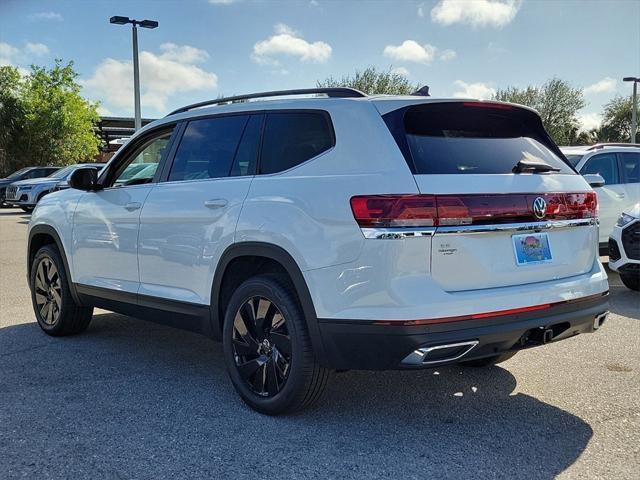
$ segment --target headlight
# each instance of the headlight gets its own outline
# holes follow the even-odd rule
[[[618,218],[616,225],[620,227],[623,227],[628,224],[634,220],[636,218],[632,216],[624,213],[622,213]]]
[[[34,187],[30,186],[21,186],[17,188],[19,189],[18,190],[22,192],[31,190]]]

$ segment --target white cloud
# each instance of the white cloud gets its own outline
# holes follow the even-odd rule
[[[429,44],[421,45],[417,42],[413,40],[405,40],[400,46],[388,45],[384,48],[383,54],[388,57],[398,61],[411,62],[427,64],[434,60],[436,54],[437,48]]]
[[[426,3],[420,3],[417,10],[418,16],[422,17],[426,16],[427,10],[425,4]]]
[[[581,126],[580,131],[590,131],[596,128],[599,128],[602,122],[602,118],[600,114],[596,113],[586,113],[578,115],[578,119]]]
[[[384,48],[383,55],[397,61],[406,62],[410,62],[428,64],[437,58],[443,61],[447,61],[456,57],[456,52],[450,49],[446,49],[441,51],[433,45],[427,44],[421,45],[417,42],[413,40],[406,40],[400,45],[396,46],[392,45],[388,45]]]
[[[458,23],[464,24],[468,24],[474,27],[494,27],[498,28],[503,27],[511,22],[515,17],[521,5],[521,0],[441,0],[431,11],[431,15],[432,21],[446,26]]]
[[[159,46],[163,53],[158,57],[162,59],[175,61],[183,63],[200,63],[207,60],[209,58],[209,54],[204,50],[194,47],[186,45],[180,46],[173,43],[164,43]]]
[[[320,5],[318,1],[316,0],[310,0],[309,5],[312,7],[318,7]]]
[[[449,49],[445,49],[439,53],[439,59],[443,61],[448,61],[456,58],[457,54],[454,50]]]
[[[41,43],[26,43],[24,50],[28,53],[36,56],[40,56],[45,55],[49,53],[49,48],[45,45]]]
[[[158,112],[166,111],[166,103],[170,96],[182,92],[205,90],[210,92],[216,88],[218,79],[216,74],[205,70],[194,64],[207,58],[208,54],[202,50],[187,45],[181,46],[168,43],[161,46],[162,53],[158,54],[143,50],[140,55],[141,104]],[[131,111],[133,104],[133,69],[131,61],[106,58],[95,69],[92,76],[80,81],[89,96],[101,101],[109,107]]]
[[[29,15],[29,18],[33,20],[41,20],[58,21],[62,21],[64,17],[60,14],[56,12],[50,11],[46,12],[40,12],[33,14]]]
[[[407,77],[410,75],[410,71],[406,68],[402,67],[397,67],[396,69],[395,67],[392,71],[393,74],[401,75]]]
[[[465,98],[480,99],[484,100],[492,98],[496,91],[495,89],[484,83],[467,83],[457,79],[454,84],[458,90],[453,94],[453,98]]]
[[[11,65],[13,66],[26,65],[31,62],[34,56],[41,56],[49,53],[49,48],[45,45],[41,43],[26,43],[23,48],[16,47],[4,42],[0,42],[0,65]],[[23,68],[22,70],[26,72]]]
[[[284,56],[295,57],[304,62],[310,62],[325,63],[330,58],[332,51],[332,47],[328,44],[322,41],[318,41],[311,43],[303,39],[299,33],[288,26],[281,23],[274,27],[275,34],[265,40],[259,41],[254,45],[251,57],[256,63],[270,65],[280,65],[279,61],[275,57]]]
[[[209,0],[209,3],[215,5],[229,5],[235,3],[237,3],[241,0]]]
[[[601,80],[583,89],[584,94],[602,93],[615,91],[617,85],[616,80],[610,77],[606,77]]]

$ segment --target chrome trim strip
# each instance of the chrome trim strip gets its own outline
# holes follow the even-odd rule
[[[439,226],[436,231],[437,234],[459,234],[463,233],[467,234],[497,232],[520,232],[570,228],[588,226],[597,226],[599,221],[595,218],[588,218],[586,219],[563,220],[536,222],[518,223],[508,224],[453,226]]]
[[[402,360],[401,364],[406,365],[426,365],[447,362],[458,360],[469,353],[474,348],[478,345],[479,341],[477,340],[470,341],[426,347],[420,348],[411,353]],[[448,348],[463,347],[465,346],[469,347],[460,354],[456,356],[430,361],[424,359],[432,352],[438,350]]]
[[[600,224],[597,218],[588,218],[586,219],[562,220],[535,222],[483,225],[460,225],[454,226],[420,227],[361,228],[364,237],[368,239],[400,239],[432,236],[436,234],[468,234],[498,232],[521,232],[571,228],[589,226],[596,226]]]
[[[360,228],[365,238],[372,239],[398,239],[422,237],[429,237],[433,235],[436,230],[435,227],[405,228],[407,227],[398,227],[394,228]]]

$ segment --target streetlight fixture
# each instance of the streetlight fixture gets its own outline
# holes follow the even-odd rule
[[[624,77],[623,80],[625,82],[633,82],[632,108],[632,115],[631,138],[631,143],[636,143],[637,119],[637,86],[640,81],[640,77]]]
[[[110,23],[119,25],[132,24],[133,61],[134,79],[134,105],[135,115],[134,126],[136,131],[141,128],[140,88],[139,77],[138,42],[137,37],[137,27],[139,26],[143,28],[154,29],[159,25],[157,21],[149,20],[144,20],[140,21],[122,16],[112,16],[110,19]]]

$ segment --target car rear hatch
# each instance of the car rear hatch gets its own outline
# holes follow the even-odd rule
[[[413,104],[387,113],[384,118],[412,170],[421,195],[413,197],[405,214],[414,218],[413,225],[420,224],[419,217],[431,217],[429,223],[433,226],[431,268],[433,279],[447,291],[460,291],[529,284],[580,275],[590,271],[595,260],[597,240],[597,200],[587,183],[564,160],[561,153],[545,131],[538,115],[527,108],[492,102],[462,101]]]

